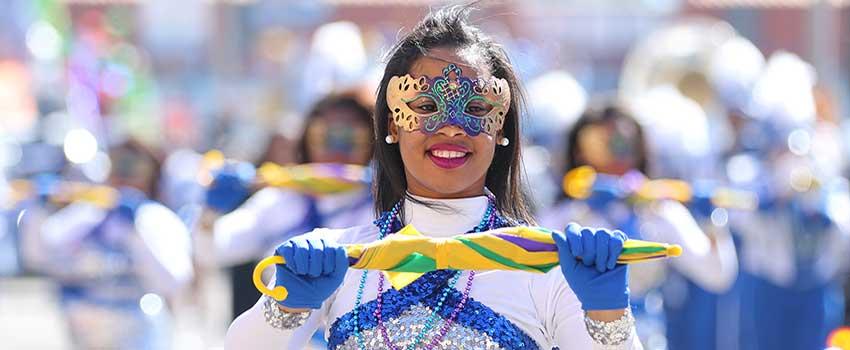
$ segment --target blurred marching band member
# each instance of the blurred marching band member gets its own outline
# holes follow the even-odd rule
[[[675,135],[660,133],[652,139],[661,141],[653,150],[663,154],[684,156],[683,160],[657,170],[659,176],[674,176],[712,181],[721,184],[727,184],[723,160],[735,140],[734,131],[735,125],[728,123],[726,118],[716,113],[731,114],[746,114],[746,107],[765,61],[760,51],[750,42],[742,37],[735,36],[722,43],[711,55],[709,64],[705,74],[711,89],[708,94],[716,97],[713,114],[709,115],[705,111],[685,107],[685,104],[696,105],[673,90],[668,91],[667,99],[649,100],[644,104],[651,110],[652,105],[669,112],[664,117],[669,120],[691,119],[681,124]],[[708,289],[684,276],[674,272],[670,274],[663,288],[668,347],[674,349],[684,348],[697,350],[734,349],[738,347],[738,283],[725,293]],[[689,206],[692,213],[706,233],[712,236],[715,231],[730,231],[728,222],[729,212],[722,208],[717,208],[709,202],[701,201]],[[694,124],[705,124],[707,117],[710,133],[708,143],[710,150],[699,150],[693,145],[705,145],[704,134],[694,135]],[[701,119],[681,118],[683,116],[702,114]],[[695,173],[693,168],[697,164],[704,165]],[[665,107],[677,104],[682,105],[679,109]],[[740,246],[736,243],[736,250],[740,255]]]
[[[815,97],[817,122],[811,136],[811,148],[810,153],[813,158],[813,165],[817,174],[821,177],[837,179],[850,179],[850,158],[848,158],[848,147],[850,147],[850,133],[842,132],[842,126],[848,127],[846,120],[843,125],[836,104],[835,96],[827,83],[819,84],[815,88]],[[844,325],[850,324],[850,278],[845,278],[844,285],[845,302]],[[844,211],[850,211],[849,207]]]
[[[349,193],[315,196],[284,189],[270,187],[264,188],[251,195],[252,166],[248,164],[230,164],[220,171],[207,192],[206,203],[208,208],[222,215],[213,221],[206,230],[211,236],[209,241],[212,260],[209,264],[220,266],[234,266],[231,276],[233,291],[233,312],[234,318],[252,306],[260,295],[252,286],[251,278],[254,264],[263,256],[269,253],[269,249],[295,235],[320,227],[342,227],[370,223],[373,219],[369,186]],[[372,138],[371,109],[359,102],[356,98],[345,95],[330,95],[315,104],[307,116],[303,133],[296,150],[298,163],[328,163],[368,165],[372,152]]]
[[[724,288],[715,288],[706,285],[692,275],[676,270],[669,271],[661,288],[663,302],[667,344],[672,348],[705,349],[717,349],[719,341],[729,337],[725,330],[719,331],[716,326],[720,317],[716,306],[718,295],[729,293],[737,274],[737,256],[728,225],[728,212],[733,208],[719,208],[714,204],[715,196],[723,183],[716,180],[715,169],[718,163],[717,140],[712,140],[712,122],[698,103],[682,94],[679,90],[670,85],[660,85],[648,91],[634,101],[636,117],[645,132],[652,166],[650,172],[657,177],[682,179],[689,182],[694,197],[685,205],[711,244],[725,243],[728,247],[726,253],[734,255],[736,262],[736,268],[728,277],[729,284]],[[749,194],[746,203],[737,203],[738,207],[750,208],[755,205],[755,195]]]
[[[633,180],[641,181],[656,167],[648,150],[649,141],[641,126],[624,108],[608,104],[597,110],[588,110],[568,133],[566,167],[568,171],[583,166],[592,166],[597,173],[590,195],[585,199],[568,198],[565,194],[559,203],[540,214],[540,223],[547,227],[561,227],[568,221],[575,221],[582,225],[597,227],[612,227],[623,231],[631,238],[675,243],[683,247],[684,255],[671,261],[672,268],[707,289],[721,293],[730,287],[737,273],[737,260],[731,238],[726,231],[709,238],[685,206],[678,202],[670,200],[640,203],[631,203],[621,189],[621,182]],[[632,265],[629,278],[639,333],[644,343],[650,343],[653,337],[662,336],[663,330],[657,308],[644,309],[643,298],[657,288],[665,278],[665,262]]]
[[[157,202],[154,196],[159,176],[159,161],[155,154],[136,141],[129,140],[110,148],[109,155],[112,167],[108,182],[118,193],[114,204],[97,205],[85,200],[77,200],[51,214],[44,209],[40,213],[29,213],[22,224],[24,252],[30,268],[51,277],[58,284],[60,301],[76,349],[168,349],[172,342],[170,299],[178,296],[192,279],[191,244],[188,230],[176,214]]]
[[[827,332],[843,322],[842,273],[845,269],[850,251],[850,218],[846,215],[850,202],[847,181],[817,167],[817,159],[829,154],[814,154],[816,111],[812,92],[815,76],[813,68],[793,54],[778,52],[771,57],[754,88],[748,112],[733,119],[738,125],[735,145],[726,164],[728,176],[734,184],[749,186],[759,193],[760,203],[758,212],[730,215],[730,221],[734,233],[739,234],[742,241],[741,263],[743,272],[740,292],[742,349],[811,349],[824,348]]]

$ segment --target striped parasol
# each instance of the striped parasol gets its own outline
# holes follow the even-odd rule
[[[448,238],[434,238],[423,235],[409,224],[399,232],[384,239],[366,244],[350,244],[345,246],[351,268],[384,271],[394,288],[401,289],[414,281],[425,273],[436,270],[516,270],[537,273],[544,273],[559,265],[557,247],[552,237],[553,231],[544,228],[519,226],[503,228],[480,233],[461,235]],[[681,246],[629,239],[624,244],[623,250],[617,261],[622,265],[670,257],[680,256]],[[287,293],[285,287],[279,286],[270,291],[261,280],[262,271],[272,264],[285,264],[283,257],[275,255],[262,260],[254,270],[254,284],[259,291],[278,300],[285,300]]]

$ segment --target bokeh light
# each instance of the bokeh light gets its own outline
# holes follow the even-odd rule
[[[26,44],[32,55],[39,60],[49,61],[59,58],[62,48],[62,39],[56,28],[49,23],[43,21],[39,21],[32,24],[27,32],[26,40]]]
[[[95,158],[98,150],[98,144],[96,139],[92,133],[84,129],[73,129],[67,133],[64,139],[63,146],[64,154],[69,161],[76,164],[82,164],[90,161]]]
[[[805,130],[801,129],[797,129],[789,134],[787,142],[788,146],[792,153],[801,156],[808,154],[811,148],[811,138],[810,134]]]
[[[153,316],[159,315],[162,310],[164,306],[164,302],[162,298],[158,295],[153,293],[147,293],[140,298],[139,305],[143,312],[148,315]]]

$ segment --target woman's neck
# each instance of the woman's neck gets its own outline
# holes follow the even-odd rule
[[[415,186],[410,186],[407,191],[408,194],[431,200],[454,199],[472,198],[475,197],[484,196],[486,192],[484,186],[471,188],[455,193],[441,193],[433,191],[423,187]]]
[[[483,190],[480,195],[461,198],[429,198],[408,192],[413,200],[404,200],[404,224],[411,224],[425,235],[439,237],[446,237],[464,233],[478,225],[481,221],[486,211],[489,201]]]

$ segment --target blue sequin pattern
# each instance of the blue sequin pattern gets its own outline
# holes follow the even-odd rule
[[[415,307],[426,307],[432,310],[438,309],[439,316],[444,320],[449,318],[453,308],[438,308],[437,304],[448,282],[459,271],[441,270],[427,273],[406,287],[400,290],[390,289],[382,293],[382,314],[385,321],[397,319]],[[458,314],[453,327],[463,327],[488,336],[503,349],[518,350],[540,350],[539,346],[533,339],[503,316],[470,297],[462,311]],[[356,323],[363,330],[377,330],[377,320],[375,313],[378,301],[372,300],[338,318],[331,326],[328,349],[339,349],[351,338],[355,336]],[[456,305],[462,299],[462,293],[453,287],[444,302],[448,305]],[[507,226],[508,222],[502,218],[497,216],[495,227]],[[392,230],[397,229],[400,224],[396,223]]]

